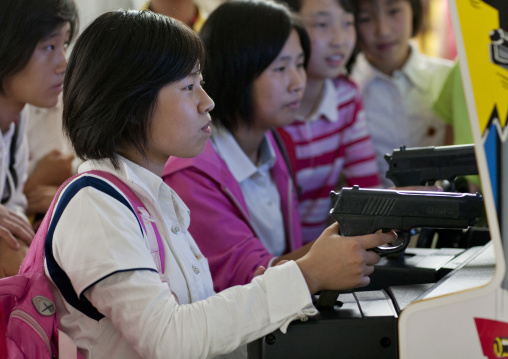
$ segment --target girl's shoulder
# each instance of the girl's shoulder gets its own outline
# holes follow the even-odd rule
[[[417,86],[421,88],[433,98],[439,92],[445,80],[452,69],[455,62],[447,59],[432,57],[419,52],[413,55],[407,67],[406,72]]]
[[[453,67],[454,62],[448,59],[433,57],[425,55],[422,54],[423,59],[428,67],[438,70],[440,69],[448,71]]]
[[[448,71],[454,66],[454,61],[448,59],[430,56],[423,53],[415,46],[412,46],[413,53],[408,61],[410,65],[412,63],[423,71],[424,70],[436,71],[441,70]]]

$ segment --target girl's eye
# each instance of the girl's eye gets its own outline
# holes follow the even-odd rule
[[[325,28],[328,27],[328,24],[325,22],[319,22],[315,24],[315,27],[321,28]]]
[[[283,66],[275,68],[275,71],[278,72],[282,72],[286,69],[284,68],[286,67]]]
[[[194,89],[194,84],[191,84],[187,86],[186,85],[185,89],[191,91]]]
[[[304,68],[305,65],[304,62],[300,62],[302,63],[298,63],[297,66],[299,68]]]
[[[389,10],[389,14],[392,15],[396,15],[399,11],[401,9],[397,8],[396,8]]]
[[[371,21],[370,15],[369,17],[367,14],[363,14],[365,15],[359,15],[356,20],[357,20],[358,23],[366,23],[370,21]]]
[[[55,46],[53,45],[49,45],[45,47],[48,51],[52,51],[55,50]]]
[[[354,21],[345,21],[344,23],[344,27],[347,28],[354,26]]]

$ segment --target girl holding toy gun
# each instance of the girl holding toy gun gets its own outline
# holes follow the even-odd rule
[[[98,321],[86,316],[64,300],[59,288],[53,285],[62,329],[73,338],[84,357],[124,358],[211,357],[229,352],[278,328],[285,330],[290,321],[315,313],[310,294],[323,289],[343,289],[366,285],[379,255],[367,249],[395,240],[392,233],[382,233],[346,238],[338,236],[338,224],[328,227],[305,256],[269,269],[246,286],[238,286],[214,295],[212,281],[206,260],[197,247],[188,229],[192,217],[182,200],[160,177],[169,156],[193,157],[202,152],[211,134],[210,112],[215,105],[201,86],[205,52],[202,42],[193,31],[175,20],[149,12],[119,11],[102,15],[87,28],[77,41],[70,59],[64,86],[64,127],[78,156],[87,160],[80,168],[81,177],[95,177],[85,171],[98,169],[112,173],[126,183],[138,196],[149,211],[161,234],[164,250],[167,282],[161,280],[136,218],[128,207],[93,187],[85,187],[74,194],[57,223],[51,248],[58,265],[64,270],[79,298],[90,302],[104,317]],[[272,80],[284,81],[286,90],[302,88],[305,77],[299,66],[305,58],[299,26],[284,7],[265,1],[242,1],[237,4],[235,17],[285,25],[285,30],[274,41],[273,56],[253,81],[254,88]],[[256,46],[266,51],[266,42]],[[248,27],[260,32],[261,27]]]

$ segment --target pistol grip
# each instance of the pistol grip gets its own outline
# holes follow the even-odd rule
[[[336,303],[339,295],[340,291],[336,290],[323,290],[320,294],[318,299],[316,303],[316,307],[320,309],[332,309]]]

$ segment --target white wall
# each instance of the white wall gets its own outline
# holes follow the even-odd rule
[[[220,4],[226,0],[195,0],[197,4],[207,11],[209,14],[216,7]],[[132,0],[133,4],[134,4],[134,8],[140,8],[145,4],[147,0]]]
[[[127,9],[134,8],[133,0],[75,0],[78,8],[80,21],[80,32],[92,21],[97,17],[105,12],[121,8]]]
[[[105,12],[121,8],[126,9],[141,9],[147,0],[75,0],[78,7],[80,19],[80,32],[92,21],[98,16]],[[196,3],[209,13],[213,11],[218,5],[226,0],[196,0]]]

